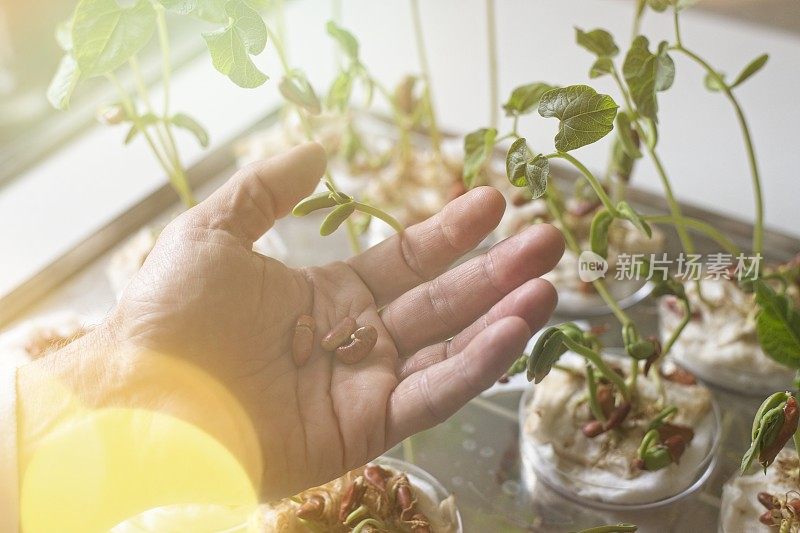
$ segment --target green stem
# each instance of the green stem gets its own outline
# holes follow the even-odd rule
[[[550,212],[554,215],[559,224],[567,246],[576,256],[580,256],[581,252],[580,245],[566,222],[557,192],[553,186],[549,184],[547,192],[544,197],[546,203]],[[623,327],[633,321],[630,318],[618,304],[609,291],[605,283],[602,279],[597,279],[592,282],[594,288],[600,296],[609,307],[617,319]]]
[[[672,333],[662,349],[662,353],[660,357],[663,357],[667,355],[679,337],[686,326],[687,326],[691,319],[691,310],[687,300],[681,299],[681,303],[683,312],[683,316],[677,328]]]
[[[396,232],[400,233],[405,229],[402,224],[389,214],[376,207],[357,201],[353,202],[358,211],[368,214],[383,221],[393,228]]]
[[[586,374],[588,393],[588,402],[590,410],[595,419],[601,422],[605,422],[606,418],[599,404],[597,396],[597,384],[595,378],[594,371],[591,365],[587,364],[586,367]]]
[[[707,236],[712,239],[718,244],[727,252],[737,256],[740,252],[739,247],[730,239],[711,225],[700,220],[683,216],[680,220],[685,226]],[[667,224],[675,226],[678,224],[678,219],[670,215],[655,215],[644,217],[647,222],[658,224]]]
[[[499,98],[497,33],[495,9],[495,0],[486,0],[486,18],[487,30],[488,52],[489,80],[490,127],[497,129],[499,124]]]
[[[197,204],[186,178],[184,168],[180,159],[172,128],[172,124],[168,121],[170,105],[171,61],[170,57],[169,38],[164,7],[159,3],[153,3],[156,7],[159,42],[162,58],[163,113],[163,124],[167,137],[167,150],[171,152],[176,171],[176,182],[179,194],[184,204],[189,208]]]
[[[622,377],[605,363],[600,355],[594,351],[574,341],[565,335],[563,341],[570,350],[584,357],[596,367],[603,375],[607,379],[615,385],[621,393],[626,401],[630,401],[631,397],[630,390]]]
[[[635,525],[631,524],[627,524],[619,523],[621,524],[599,526],[586,529],[577,533],[621,533],[636,532],[639,528]]]
[[[792,437],[793,439],[793,443],[795,447],[795,452],[798,456],[799,459],[800,457],[800,428],[794,432]],[[799,475],[800,474],[800,470],[798,470]]]
[[[755,206],[755,218],[752,247],[755,254],[761,254],[763,250],[764,220],[764,204],[761,178],[754,146],[749,126],[741,106],[730,88],[719,73],[715,70],[702,58],[679,43],[671,48],[682,53],[697,63],[716,81],[731,104],[734,110],[744,141],[750,170]]]
[[[193,205],[194,200],[188,187],[188,183],[182,169],[174,167],[171,165],[169,160],[159,149],[155,141],[142,122],[131,97],[114,74],[107,74],[106,77],[117,89],[123,107],[137,129],[141,132],[146,142],[157,161],[166,174],[171,184],[178,194],[181,200],[185,205],[189,206]]]
[[[653,163],[660,178],[670,212],[676,222],[675,227],[683,248],[686,253],[694,253],[694,245],[683,224],[683,216],[679,205],[676,200],[668,177],[665,169],[655,149],[645,141],[644,143],[649,156]],[[625,111],[632,114],[635,106],[615,65],[611,73],[615,82],[623,96],[626,106]],[[643,128],[638,118],[634,122],[634,126],[640,138],[645,139]]]
[[[280,62],[285,75],[291,74],[291,69],[281,38],[267,27],[267,31]],[[353,253],[357,254],[361,253],[362,249],[355,225],[349,217],[345,222],[348,239]],[[324,182],[337,201],[343,202],[344,198],[336,184],[334,179],[326,165],[324,177]],[[314,141],[313,130],[309,120],[301,108],[295,108],[308,141]]]
[[[614,216],[618,216],[618,212],[612,201],[599,181],[583,164],[569,153],[559,151],[544,156],[548,159],[559,158],[567,161],[577,168],[586,179],[593,189],[595,193],[608,211]]]
[[[435,109],[433,99],[430,69],[425,45],[419,6],[419,0],[411,0],[411,7],[413,24],[417,51],[422,75],[425,85],[424,97],[429,116],[429,125],[431,140],[434,150],[441,160],[442,155],[441,148],[441,134],[438,127]]]

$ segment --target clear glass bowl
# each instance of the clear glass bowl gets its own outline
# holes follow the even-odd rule
[[[414,464],[398,459],[387,456],[382,456],[371,462],[398,471],[405,472],[408,476],[410,482],[417,490],[421,490],[438,505],[452,495],[436,478],[426,471]],[[457,505],[454,508],[454,517],[457,533],[463,533],[463,527],[462,518]]]
[[[635,480],[620,480],[619,484],[604,484],[577,477],[574,473],[558,470],[554,467],[545,468],[547,461],[540,455],[540,451],[525,430],[530,404],[535,396],[537,387],[533,385],[522,394],[519,410],[520,438],[520,451],[522,463],[522,477],[529,491],[540,491],[542,485],[563,499],[583,507],[589,507],[595,510],[617,513],[626,521],[630,521],[631,513],[641,513],[652,518],[654,510],[665,510],[702,488],[716,467],[718,451],[721,439],[721,418],[719,406],[712,395],[711,425],[709,429],[710,443],[707,451],[692,468],[685,486],[678,487],[671,493],[654,499],[630,503],[619,502],[622,498],[637,491]],[[588,497],[579,493],[579,487],[595,492],[606,490],[611,497],[601,499]]]
[[[692,346],[687,347],[685,334],[692,332],[687,327],[682,336],[675,342],[668,356],[679,365],[692,373],[700,379],[713,387],[749,396],[760,398],[779,390],[794,390],[793,379],[793,373],[790,369],[781,367],[769,372],[756,373],[748,370],[757,366],[757,358],[747,367],[735,367],[727,366],[724,360],[708,361],[698,357],[692,350]],[[662,298],[658,303],[659,328],[663,338],[665,325],[674,322],[674,317],[670,316],[672,312],[666,304],[666,300]],[[713,348],[708,344],[719,337],[711,336],[703,345],[703,351],[714,352]],[[754,344],[751,349],[760,351],[760,347]],[[767,357],[762,353],[759,357]]]

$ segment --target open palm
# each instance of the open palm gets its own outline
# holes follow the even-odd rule
[[[331,479],[378,456],[405,437],[443,421],[476,394],[492,384],[522,350],[531,333],[546,322],[555,305],[556,295],[549,283],[536,278],[554,267],[564,249],[559,231],[544,224],[494,246],[490,252],[447,270],[458,258],[476,246],[499,222],[505,203],[495,189],[479,188],[450,203],[442,212],[348,261],[295,270],[252,251],[252,243],[316,185],[326,163],[321,147],[310,143],[280,157],[244,168],[209,199],[185,213],[166,228],[139,274],[126,290],[116,313],[131,345],[177,355],[196,364],[225,384],[244,407],[257,431],[263,466],[262,495],[267,498],[283,497]],[[344,365],[319,347],[319,339],[345,315],[378,328],[379,340],[369,356],[356,365]],[[317,325],[314,354],[304,366],[297,368],[290,353],[295,321],[302,314],[312,315]]]

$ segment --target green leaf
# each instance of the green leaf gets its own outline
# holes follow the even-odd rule
[[[293,208],[292,213],[295,216],[305,216],[317,210],[325,208],[330,208],[336,206],[337,202],[329,191],[325,191],[311,195],[302,200]]]
[[[66,54],[62,58],[55,74],[51,81],[47,91],[47,99],[54,108],[61,110],[66,110],[69,106],[71,96],[81,77],[81,73],[76,61],[70,54]]]
[[[555,146],[557,150],[567,152],[595,142],[609,133],[612,129],[618,106],[610,96],[598,93],[591,87],[584,85],[574,85],[568,87],[551,90],[544,94],[539,105],[539,114],[544,117],[556,117],[560,120],[559,131],[555,138]]]
[[[527,374],[528,381],[540,382],[548,375],[552,368],[558,360],[568,349],[563,342],[565,335],[558,327],[551,327],[542,332],[538,339],[528,359]]]
[[[546,191],[549,172],[549,161],[542,155],[533,156],[528,147],[525,138],[519,138],[509,148],[506,159],[506,171],[508,179],[514,186],[521,187],[527,186],[531,190],[532,199],[540,198]]]
[[[537,82],[517,87],[514,89],[507,102],[503,104],[503,108],[506,112],[507,116],[516,116],[528,114],[538,107],[541,98],[546,92],[555,88],[555,87],[545,83]]]
[[[576,43],[600,58],[606,57],[606,58],[615,56],[619,53],[619,49],[615,43],[612,35],[608,31],[598,28],[585,33],[581,28],[575,27]]]
[[[734,88],[740,85],[764,67],[769,58],[769,54],[763,54],[749,63],[737,77],[730,87]]]
[[[225,7],[226,0],[159,0],[162,5],[167,9],[173,12],[183,15],[191,15],[203,20],[216,23],[226,23],[228,19]]]
[[[339,205],[329,213],[323,221],[320,227],[320,234],[323,236],[327,236],[333,233],[355,210],[355,205],[352,201],[347,203]]]
[[[464,140],[464,149],[465,155],[463,167],[463,178],[465,186],[469,189],[473,188],[477,177],[485,163],[490,157],[494,148],[497,131],[495,128],[481,128],[467,135]]]
[[[194,135],[202,147],[205,148],[209,145],[209,136],[206,130],[193,118],[183,113],[177,113],[170,118],[171,123],[178,127],[186,130]]]
[[[73,54],[82,74],[86,77],[100,76],[114,71],[125,63],[147,44],[153,33],[156,23],[156,12],[149,0],[138,0],[130,7],[121,7],[116,0],[80,0],[75,11],[72,27]]]
[[[704,78],[704,85],[709,91],[716,92],[722,91],[725,87],[724,83],[724,74],[718,71],[717,76],[712,75],[711,73],[707,73]],[[720,78],[723,81],[720,84]]]
[[[329,108],[341,111],[345,110],[352,94],[353,82],[353,78],[349,72],[342,71],[336,78],[329,89],[326,102]]]
[[[284,77],[279,84],[279,89],[284,98],[313,115],[321,113],[321,105],[316,93],[304,74],[300,70],[295,70],[289,75]]]
[[[203,34],[212,58],[212,63],[219,72],[227,76],[237,85],[244,88],[252,88],[260,86],[268,79],[255,65],[250,56],[259,54],[264,50],[267,40],[267,30],[263,20],[257,12],[240,0],[231,0],[224,5],[228,18],[228,25],[215,31]]]
[[[592,220],[590,230],[590,240],[591,250],[605,259],[608,253],[608,234],[610,226],[614,219],[613,215],[606,209],[603,208],[596,213]]]
[[[326,25],[326,29],[329,35],[335,39],[345,54],[354,62],[359,62],[359,43],[352,33],[339,26],[333,21],[328,21]]]
[[[596,60],[593,64],[590,70],[589,74],[590,78],[594,79],[605,75],[613,73],[614,69],[614,64],[611,58],[605,57],[601,57]]]
[[[652,238],[652,230],[650,226],[639,213],[634,210],[625,200],[618,203],[616,208],[622,218],[631,222],[638,230],[649,238]]]
[[[617,135],[626,154],[630,157],[636,159],[641,158],[642,154],[639,148],[640,141],[638,134],[634,128],[630,116],[625,112],[617,114],[615,123]]]
[[[756,328],[759,341],[766,355],[780,363],[794,369],[800,369],[800,314],[794,307],[790,296],[776,293],[769,285],[760,280],[755,282],[756,299],[759,309],[756,319]]]
[[[649,50],[649,40],[643,36],[638,36],[633,42],[626,56],[623,66],[623,75],[628,86],[637,110],[641,115],[657,122],[658,105],[656,93],[667,89],[673,84],[675,73],[674,64],[671,58],[666,52],[667,48],[665,42],[660,45],[657,54],[652,54]]]

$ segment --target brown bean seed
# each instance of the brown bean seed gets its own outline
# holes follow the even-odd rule
[[[301,315],[298,319],[295,326],[292,348],[292,353],[295,364],[299,367],[303,366],[308,360],[313,352],[315,323],[313,318],[308,315]]]
[[[296,517],[308,520],[320,520],[324,518],[325,505],[325,501],[323,497],[315,493],[303,502],[296,512]]]
[[[352,317],[347,316],[335,325],[326,336],[322,339],[321,344],[322,348],[326,351],[332,352],[349,340],[350,336],[353,334],[357,327],[356,322]]]
[[[377,341],[378,335],[376,328],[370,325],[359,327],[351,336],[351,342],[336,349],[336,355],[338,360],[345,364],[354,364],[359,362],[365,358],[371,351],[374,347]]]

